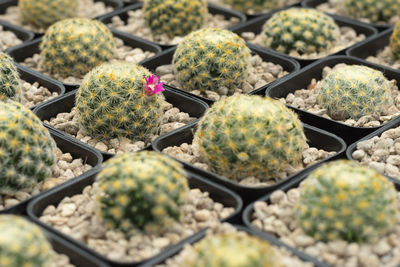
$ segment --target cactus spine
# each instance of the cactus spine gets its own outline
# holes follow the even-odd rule
[[[255,12],[262,12],[268,10],[272,10],[277,9],[283,6],[283,4],[281,0],[223,0],[223,2],[231,6],[232,6],[232,8],[241,12],[247,13],[251,10]]]
[[[378,1],[368,0],[345,0],[339,3],[343,4],[341,8],[343,12],[349,16],[354,17],[360,19],[368,19],[372,22],[388,22],[393,16],[399,15],[400,5],[400,0],[382,0]]]
[[[5,101],[3,100],[9,99],[20,102],[22,101],[22,93],[19,74],[17,69],[12,58],[8,55],[0,51],[0,101]]]
[[[397,22],[395,26],[392,34],[390,38],[390,47],[392,55],[392,57],[396,60],[400,60],[400,21],[398,22]]]

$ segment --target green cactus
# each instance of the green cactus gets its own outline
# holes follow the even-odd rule
[[[221,87],[226,87],[228,90],[228,95],[232,95],[237,87],[241,86],[247,75],[247,68],[250,58],[250,51],[246,46],[244,41],[237,35],[227,30],[214,28],[205,28],[188,34],[178,46],[174,54],[173,59],[174,68],[178,79],[182,85],[184,90],[190,91],[195,90],[200,90],[203,94],[207,90],[217,91]]]
[[[379,115],[385,112],[393,102],[390,87],[390,83],[381,72],[365,66],[357,65],[346,65],[348,66],[339,67],[333,70],[321,81],[317,103],[322,107],[326,109],[328,115],[334,119],[339,120],[344,120],[350,118],[356,120],[365,115]]]
[[[303,184],[300,186],[301,194],[299,204],[296,210],[299,223],[306,233],[312,236],[318,240],[328,241],[330,240],[341,239],[351,242],[357,242],[372,241],[386,233],[397,223],[397,210],[396,191],[394,185],[382,175],[375,171],[351,161],[345,160],[339,160],[325,164],[310,174]]]
[[[50,26],[46,32],[40,45],[40,55],[43,61],[43,68],[52,74],[56,74],[62,77],[66,77],[71,76],[79,78],[83,76],[93,68],[113,58],[114,52],[116,47],[116,43],[111,31],[102,23],[96,20],[92,20],[84,18],[75,18],[60,21]]]
[[[52,24],[58,21],[76,16],[78,9],[78,0],[19,0],[18,5],[22,19],[23,21],[34,25],[40,27],[46,28]]]
[[[190,267],[250,267],[282,267],[279,252],[267,242],[256,237],[251,236],[243,232],[237,233],[221,234],[208,236],[193,245],[193,256],[185,258],[184,259],[181,266]]]
[[[381,0],[377,1],[371,0],[346,0],[339,2],[342,5],[338,8],[343,11],[343,13],[351,17],[361,19],[368,19],[372,22],[388,22],[393,16],[399,15],[400,5],[400,0]]]
[[[164,155],[149,151],[144,151],[135,153],[128,153],[116,156],[105,163],[97,178],[99,186],[99,192],[96,198],[97,207],[96,209],[98,215],[110,229],[117,229],[128,235],[132,234],[136,231],[144,231],[148,233],[157,233],[175,221],[179,221],[182,214],[182,206],[185,202],[186,195],[189,190],[186,178],[186,174],[182,166],[177,162]]]
[[[56,145],[46,128],[42,125],[41,121],[28,109],[16,102],[9,100],[7,101],[0,101],[0,194],[11,194],[22,189],[31,188],[51,175],[51,166],[56,162]]]
[[[262,34],[266,36],[264,45],[277,51],[283,53],[288,54],[293,51],[297,52],[301,55],[306,54],[323,52],[331,48],[333,44],[340,36],[340,29],[333,19],[325,14],[314,9],[292,8],[275,13],[263,26]]]
[[[163,112],[162,107],[163,96],[158,94],[162,89],[163,83],[158,84],[158,77],[155,77],[145,68],[136,64],[124,62],[116,62],[114,63],[105,63],[95,68],[86,75],[76,95],[76,106],[80,124],[90,136],[102,139],[108,139],[122,136],[134,140],[149,141],[153,134],[157,134],[161,126],[162,116]]]
[[[249,10],[251,10],[255,12],[263,12],[267,10],[272,10],[276,9],[281,8],[284,4],[282,0],[223,0],[223,2],[229,5],[234,9],[245,13],[249,12]]]
[[[278,101],[258,96],[235,95],[215,103],[206,113],[200,121],[194,138],[199,147],[200,154],[213,171],[228,178],[238,181],[246,177],[253,176],[265,181],[272,178],[290,164],[297,166],[301,163],[303,150],[306,144],[306,139],[302,127],[297,115]]]
[[[14,60],[8,55],[0,51],[0,101],[5,101],[3,100],[9,99],[20,102],[22,101],[22,93],[19,74],[17,69],[14,64]]]
[[[5,267],[22,267],[26,266],[33,267],[48,267],[53,266],[52,257],[54,253],[50,244],[39,227],[25,219],[14,215],[0,215],[0,228],[2,232],[0,236],[0,266]]]
[[[395,26],[392,34],[390,38],[390,47],[392,55],[392,57],[396,60],[400,60],[400,21],[398,22],[397,22]]]
[[[178,36],[183,36],[193,31],[200,29],[206,23],[208,12],[207,1],[205,0],[145,0],[143,6],[142,11],[147,24],[154,33],[159,34],[166,34],[171,38]]]

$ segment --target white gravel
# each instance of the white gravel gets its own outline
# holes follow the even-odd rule
[[[301,2],[302,1],[296,0],[280,0],[281,3],[279,8],[281,8]],[[225,4],[224,1],[220,0],[208,0],[208,2],[221,6],[228,9],[232,9],[232,6],[228,4]],[[257,14],[264,13],[268,13],[274,10],[266,9],[265,9],[260,12],[256,12],[253,10],[249,10],[246,14],[252,15]],[[240,10],[239,11],[240,13]]]
[[[378,53],[374,56],[369,56],[365,59],[368,61],[372,62],[376,64],[383,65],[392,68],[397,69],[395,70],[400,70],[400,59],[395,60],[391,55],[391,50],[389,46],[387,46],[382,49],[378,51]]]
[[[23,93],[23,105],[29,108],[54,98],[58,96],[58,92],[50,92],[48,88],[42,86],[41,87],[37,81],[32,84],[28,82],[21,80],[21,84]]]
[[[4,29],[2,25],[0,25],[0,51],[3,51],[11,47],[21,44],[23,41],[16,36],[14,32],[10,31]]]

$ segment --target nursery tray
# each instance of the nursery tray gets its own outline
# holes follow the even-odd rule
[[[364,34],[367,38],[376,34],[377,30],[373,27],[367,24],[353,20],[348,19],[343,17],[332,15],[328,15],[333,18],[337,25],[341,27],[348,27],[352,28],[359,34]],[[244,32],[254,32],[257,36],[262,30],[262,28],[266,21],[270,18],[277,12],[288,9],[286,8],[262,16],[254,19],[243,24],[237,26],[232,29],[232,31],[240,35]],[[255,45],[266,51],[273,51],[285,57],[291,58],[297,60],[300,64],[303,67],[324,57],[319,58],[315,59],[304,59],[297,57],[290,56],[286,54],[278,52],[272,49],[260,46],[261,45]],[[344,54],[346,49],[350,48],[348,47],[330,55],[335,55]]]
[[[277,98],[286,97],[289,93],[293,93],[297,90],[307,88],[313,78],[321,81],[323,68],[327,66],[332,67],[340,63],[362,65],[364,65],[383,72],[386,78],[391,80],[394,79],[400,84],[400,73],[385,67],[353,57],[341,56],[333,56],[315,62],[299,71],[299,72],[276,84],[267,89],[266,95],[272,98]],[[320,116],[310,112],[287,105],[289,107],[297,112],[300,116],[301,120],[310,125],[314,125],[337,135],[344,139],[348,145],[376,130],[383,126],[373,127],[360,127],[350,126],[340,122]]]
[[[14,47],[6,50],[6,53],[10,54],[14,59],[18,63],[24,62],[25,58],[32,57],[36,53],[40,53],[39,46],[43,38],[38,38],[34,40]],[[154,52],[156,55],[161,52],[161,48],[148,41],[137,38],[116,30],[112,30],[113,36],[123,40],[125,45],[135,48],[140,48],[146,51]],[[79,84],[63,83],[65,87],[67,92],[68,92],[79,87]],[[35,70],[32,70],[34,72],[41,73]],[[48,75],[42,74],[44,76],[49,77]]]
[[[34,37],[34,33],[30,31],[26,30],[22,28],[11,24],[3,20],[0,20],[0,24],[3,28],[4,30],[13,32],[18,38],[24,42],[26,42],[32,40]]]
[[[134,10],[141,9],[144,3],[140,2],[135,4],[131,5],[119,10],[114,11],[103,16],[100,19],[103,23],[107,25],[111,23],[112,17],[116,16],[120,17],[125,24],[126,24],[129,17],[128,14],[129,11]],[[246,21],[246,16],[241,13],[236,11],[223,8],[214,4],[208,3],[208,9],[209,13],[214,14],[218,14],[223,15],[228,18],[235,17],[239,18],[240,21],[238,25]],[[176,45],[168,45],[156,42],[151,42],[158,45],[163,49],[167,49]],[[227,29],[233,28],[235,26],[232,26]],[[111,30],[114,28],[110,26]],[[138,38],[140,37],[134,36]],[[145,39],[140,38],[143,40]]]
[[[90,170],[66,182],[56,186],[55,188],[61,185],[65,185],[69,184],[75,180],[78,179],[87,177],[93,174],[99,168],[101,163],[102,163],[103,159],[100,153],[88,146],[77,142],[71,138],[66,137],[58,132],[49,129],[49,131],[56,143],[58,148],[64,153],[70,153],[73,158],[81,158],[87,163],[94,167]],[[46,191],[41,193],[23,201],[11,207],[0,210],[0,214],[4,213],[11,214],[26,214],[26,208],[29,202],[45,193]]]
[[[305,7],[311,8],[315,8],[319,5],[323,4],[329,1],[330,0],[303,0],[302,2],[302,6]],[[370,23],[368,24],[376,28],[380,31],[382,31],[392,26],[391,24],[382,24]],[[348,18],[351,19],[353,18]],[[357,19],[352,19],[355,20]]]
[[[268,51],[261,49],[258,47],[247,43],[247,46],[251,49],[252,53],[259,55],[264,61],[270,62],[281,65],[283,69],[291,73],[298,71],[300,67],[299,63],[296,61],[280,55],[273,51]],[[173,57],[176,47],[174,47],[164,51],[159,55],[143,61],[141,64],[142,65],[147,68],[154,72],[157,67],[163,65],[172,64]],[[210,105],[214,104],[214,101],[205,97],[196,95],[182,89],[171,86],[167,84],[165,85],[171,88],[184,94],[200,99]],[[279,79],[276,80],[252,91],[250,94],[263,94],[266,88],[277,82]]]
[[[34,222],[40,225],[44,228],[54,233],[83,250],[108,263],[113,266],[137,266],[155,258],[157,255],[145,260],[138,262],[120,262],[111,260],[93,250],[85,244],[70,237],[39,220],[40,215],[47,206],[52,205],[58,205],[63,198],[68,196],[72,196],[76,194],[80,194],[87,185],[91,185],[95,180],[96,172],[87,177],[84,177],[69,184],[63,185],[45,193],[30,204],[28,208],[28,215]],[[222,221],[230,221],[239,216],[242,208],[242,201],[238,195],[233,192],[207,180],[193,173],[188,172],[189,177],[188,182],[190,188],[198,188],[209,193],[211,198],[227,207],[232,207],[235,209],[234,213]],[[175,251],[186,243],[191,241],[196,235],[203,233],[207,229],[202,229],[197,233],[184,239],[178,243],[164,249],[161,253],[165,253],[170,250]]]
[[[288,177],[272,185],[259,187],[255,187],[245,186],[209,171],[204,170],[194,166],[194,165],[179,160],[187,169],[200,175],[205,178],[228,188],[240,195],[246,205],[263,195],[267,193],[275,190],[284,184],[305,172],[309,171],[318,167],[321,163],[338,158],[345,153],[346,145],[342,139],[332,134],[314,127],[304,124],[304,131],[309,145],[321,149],[328,151],[337,151],[336,154],[323,160]],[[198,123],[194,122],[193,123],[169,133],[156,139],[152,144],[153,150],[162,153],[162,150],[168,147],[179,146],[184,143],[192,144],[193,138],[193,134]]]
[[[208,108],[208,105],[197,99],[184,95],[178,93],[168,88],[162,93],[164,94],[166,100],[174,106],[180,109],[180,111],[188,113],[192,117],[200,118],[205,112]],[[43,121],[57,116],[57,114],[65,112],[70,112],[75,105],[75,97],[77,90],[75,90],[68,93],[63,96],[38,106],[33,112]],[[78,142],[83,144],[82,142],[63,132],[54,128],[54,127],[46,124],[47,127],[51,129],[77,141]],[[114,155],[109,153],[103,152],[93,148],[93,149],[97,151],[103,155],[104,159],[108,159]]]

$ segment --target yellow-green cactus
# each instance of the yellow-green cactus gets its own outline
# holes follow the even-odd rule
[[[400,21],[398,22],[397,22],[395,26],[392,34],[390,38],[390,47],[392,55],[392,56],[395,60],[399,60],[400,58]]]
[[[241,12],[247,13],[251,10],[255,12],[262,12],[268,10],[270,11],[282,7],[284,3],[283,2],[282,0],[223,0],[223,2],[231,6],[232,8]]]
[[[354,18],[363,19],[368,19],[372,22],[388,22],[393,17],[400,14],[399,12],[400,8],[400,0],[381,0],[377,1],[371,0],[344,0],[338,3],[342,4],[339,8],[346,14]]]
[[[397,194],[394,185],[387,179],[376,171],[347,160],[339,160],[323,165],[309,175],[309,176],[300,187],[301,193],[299,204],[296,210],[299,222],[304,231],[318,240],[329,241],[329,240],[342,239],[351,242],[371,241],[382,236],[393,228],[398,222],[397,216],[398,212],[396,197]]]
[[[19,74],[17,69],[14,64],[14,60],[8,55],[3,52],[0,52],[0,101],[5,101],[3,100],[9,99],[20,102],[22,101],[22,93]]]

